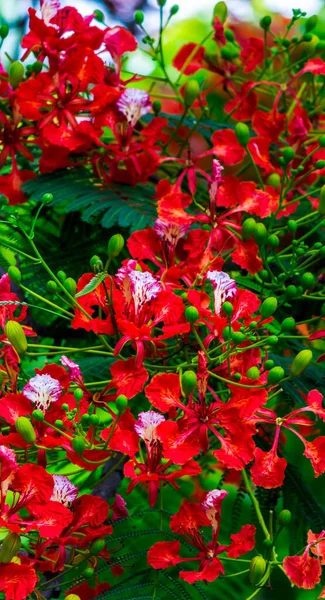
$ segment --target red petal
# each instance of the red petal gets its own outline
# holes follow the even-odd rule
[[[308,556],[308,548],[302,556],[290,556],[285,558],[283,562],[283,568],[290,581],[299,588],[308,589],[312,589],[320,582],[321,570],[320,562],[315,558]]]
[[[227,548],[227,553],[230,558],[237,558],[240,556],[253,549],[255,545],[255,537],[256,529],[254,525],[244,525],[239,532],[230,536],[230,538],[232,541],[231,545]]]
[[[150,549],[148,553],[148,564],[155,569],[166,568],[177,565],[178,563],[182,561],[181,557],[179,556],[180,546],[180,542],[176,540],[172,542],[158,542],[153,545]]]

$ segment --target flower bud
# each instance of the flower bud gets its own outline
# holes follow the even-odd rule
[[[271,385],[275,385],[285,377],[285,373],[282,367],[278,366],[274,366],[268,373],[267,378],[267,382]]]
[[[254,380],[258,379],[260,377],[260,373],[259,369],[255,366],[252,366],[254,367],[249,368],[246,373],[246,377],[247,377]]]
[[[24,416],[21,416],[16,419],[15,426],[16,430],[27,444],[33,444],[36,440],[36,434],[33,426],[31,422],[28,418]]]
[[[284,319],[281,324],[281,331],[288,331],[292,330],[295,326],[295,319],[292,317],[288,317]]]
[[[278,516],[278,523],[283,526],[284,526],[288,525],[291,521],[292,515],[290,510],[286,509],[285,509],[281,511]]]
[[[185,106],[188,107],[192,106],[199,95],[200,94],[200,90],[199,83],[194,79],[189,79],[186,83],[184,87],[184,98]]]
[[[274,297],[270,297],[265,299],[260,307],[260,312],[263,318],[268,318],[273,315],[277,308],[278,303],[276,298]]]
[[[118,395],[115,401],[115,404],[119,414],[123,414],[128,406],[128,399],[125,395],[121,394],[119,395]]]
[[[23,79],[25,70],[24,66],[21,62],[17,61],[13,61],[10,65],[8,73],[9,73],[9,82],[12,88],[15,89],[19,86]]]
[[[255,219],[251,217],[249,217],[243,222],[242,229],[242,236],[244,240],[255,237],[255,233],[257,224]]]
[[[267,239],[267,232],[266,228],[264,224],[260,222],[256,226],[254,238],[258,245],[260,246],[264,245]]]
[[[11,265],[8,269],[8,273],[10,280],[14,283],[19,284],[21,281],[21,273],[19,269],[15,266]]]
[[[233,343],[237,345],[243,343],[245,339],[245,336],[242,332],[238,331],[234,331],[231,340],[232,338]]]
[[[72,448],[77,455],[81,456],[85,449],[85,443],[84,438],[80,436],[75,436],[77,437],[73,438],[71,444]]]
[[[235,134],[238,141],[241,146],[246,146],[248,143],[250,139],[250,134],[248,126],[244,123],[238,122],[235,127]]]
[[[317,170],[322,169],[325,167],[325,160],[318,160],[315,165],[315,169]]]
[[[224,312],[228,317],[232,315],[233,311],[233,305],[228,301],[227,301],[223,303],[222,308],[222,309]]]
[[[96,414],[92,414],[91,416],[90,414],[89,420],[90,424],[94,427],[96,427],[99,423],[99,416]]]
[[[251,583],[255,585],[256,585],[260,582],[262,578],[265,573],[267,564],[265,560],[262,556],[255,556],[255,557],[251,559],[249,570],[249,578]]]
[[[80,402],[83,397],[83,390],[80,388],[76,388],[74,391],[74,397],[77,402]]]
[[[325,216],[325,185],[323,185],[320,192],[320,195],[318,207],[317,209],[319,213],[323,216]]]
[[[103,23],[104,21],[104,16],[103,12],[97,9],[93,11],[93,14],[95,19],[99,22]]]
[[[32,71],[34,74],[38,74],[42,71],[43,65],[43,63],[39,61],[35,61],[32,65]]]
[[[144,20],[144,14],[142,10],[136,10],[134,14],[134,20],[136,24],[140,26],[143,24]]]
[[[281,182],[281,179],[279,174],[277,173],[273,173],[268,176],[267,181],[266,183],[276,189],[280,186]]]
[[[0,553],[0,563],[10,563],[12,559],[17,553],[21,546],[21,539],[18,534],[13,532],[9,532],[3,540]]]
[[[4,39],[8,36],[9,32],[9,28],[8,25],[4,24],[0,26],[0,36],[3,40]]]
[[[290,371],[292,375],[296,377],[297,376],[301,375],[308,366],[310,363],[312,359],[312,351],[308,349],[304,350],[303,350],[296,355],[292,363]]]
[[[45,193],[42,197],[42,202],[43,204],[47,204],[54,200],[53,199],[53,194],[49,193]]]
[[[290,233],[292,233],[294,235],[296,233],[298,225],[297,225],[296,221],[295,221],[291,219],[291,220],[288,221],[287,226],[288,229]],[[324,187],[325,189],[325,186]]]
[[[176,5],[172,5],[172,7],[170,9],[170,16],[173,16],[177,14],[179,10],[179,5],[175,4]]]
[[[192,306],[190,306],[186,308],[184,313],[185,319],[187,322],[192,323],[192,324],[196,322],[199,317],[199,313],[196,307]]]
[[[183,393],[186,398],[190,396],[190,395],[194,390],[197,384],[197,377],[195,372],[191,370],[187,370],[182,374],[181,381],[181,388]]]
[[[92,567],[87,567],[83,572],[83,574],[85,578],[89,578],[92,577],[95,571],[94,570]]]
[[[233,31],[230,29],[224,29],[224,34],[227,41],[233,42],[235,40],[235,36]]]
[[[239,50],[237,46],[233,43],[227,43],[226,45],[221,48],[220,54],[223,59],[229,61],[231,61],[239,56]]]
[[[297,287],[294,285],[290,285],[286,288],[285,293],[285,294],[288,299],[292,299],[292,298],[296,297],[297,293]]]
[[[274,366],[274,361],[271,359],[267,359],[269,360],[266,360],[264,364],[264,368],[265,370],[269,370],[273,368]]]
[[[67,597],[66,595],[64,600],[81,600],[80,596],[79,596],[75,594],[69,594]]]
[[[312,272],[307,272],[303,274],[301,278],[301,284],[304,290],[310,289],[315,283],[315,277]]]
[[[27,341],[26,336],[22,327],[19,322],[13,321],[8,321],[5,326],[5,333],[9,341],[18,354],[19,355],[23,355],[27,350]]]
[[[260,26],[263,30],[267,31],[269,29],[272,22],[272,18],[268,15],[265,15],[260,21]]]
[[[312,16],[308,18],[305,24],[305,31],[308,33],[312,31],[317,25],[318,20],[318,16],[316,15],[312,15]]]
[[[234,332],[232,327],[227,326],[223,329],[222,334],[222,336],[225,341],[232,339]]]
[[[105,549],[106,545],[105,539],[101,538],[98,538],[92,542],[90,546],[89,551],[91,555],[96,555],[103,551]]]
[[[77,284],[75,280],[71,277],[68,277],[63,283],[64,288],[66,289],[71,296],[75,296],[77,289]]]
[[[291,162],[295,155],[295,152],[293,148],[289,147],[285,147],[282,152],[285,164],[287,164],[290,162]]]
[[[272,249],[276,249],[279,245],[280,244],[280,240],[278,236],[274,234],[273,234],[269,236],[267,240],[268,244]]]
[[[44,418],[44,414],[41,409],[36,409],[32,412],[32,416],[35,421],[39,422],[43,422],[45,417]]]
[[[158,100],[154,100],[152,104],[152,108],[156,116],[160,113],[162,106],[161,102]]]
[[[215,6],[213,11],[213,15],[214,17],[218,17],[221,23],[225,22],[227,17],[228,11],[226,3],[222,1],[219,1]]]
[[[278,342],[278,337],[275,335],[271,335],[266,339],[266,343],[272,346],[276,345]]]
[[[114,234],[110,239],[108,243],[108,255],[110,258],[114,258],[118,256],[122,250],[124,246],[124,239],[122,235],[120,234]]]
[[[67,277],[65,272],[63,270],[59,270],[57,273],[57,277],[60,282],[62,283],[66,278]]]

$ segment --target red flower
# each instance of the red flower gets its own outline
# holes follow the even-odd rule
[[[11,562],[7,564],[0,564],[0,590],[5,593],[6,600],[25,600],[34,590],[38,581],[38,578],[34,569],[27,564],[19,564]]]
[[[244,72],[249,73],[255,70],[257,66],[261,64],[264,58],[264,43],[262,39],[254,37],[251,37],[245,40],[244,40],[242,45],[243,47],[241,52],[240,57],[244,66]]]
[[[308,589],[312,589],[320,582],[321,574],[321,566],[319,560],[310,556],[309,553],[309,547],[308,545],[302,556],[287,556],[283,562],[283,568],[290,581],[299,588]]]

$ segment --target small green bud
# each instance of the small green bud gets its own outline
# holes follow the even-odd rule
[[[154,100],[152,104],[152,108],[156,116],[161,112],[162,105],[160,101],[158,100]]]
[[[134,20],[136,24],[140,26],[143,24],[144,20],[144,14],[142,10],[136,10],[134,14]]]
[[[6,336],[13,347],[19,355],[23,355],[27,350],[28,344],[27,346],[27,341],[26,336],[22,327],[18,322],[9,320],[5,325],[4,329]]]
[[[67,597],[66,595],[64,600],[81,600],[80,596],[79,596],[75,594],[69,594]]]
[[[225,22],[227,17],[228,11],[226,3],[222,1],[220,1],[214,6],[213,15],[214,17],[218,17],[221,23]]]
[[[266,343],[272,346],[277,344],[278,342],[278,337],[276,335],[272,335],[270,336],[266,339]]]
[[[318,207],[317,209],[319,213],[323,216],[325,216],[325,185],[323,185],[320,192],[320,197]]]
[[[170,16],[173,16],[177,14],[179,10],[179,5],[176,4],[174,5],[170,8]]]
[[[53,201],[53,194],[49,193],[47,193],[42,196],[42,200],[41,200],[43,204],[47,204]]]
[[[264,368],[265,370],[269,370],[273,368],[274,366],[274,361],[271,359],[267,359],[269,360],[266,360],[264,364]]]
[[[35,421],[39,422],[43,422],[45,417],[43,412],[39,409],[35,409],[32,413],[32,416]]]
[[[285,147],[282,152],[285,163],[285,164],[289,164],[287,163],[291,162],[295,155],[295,152],[293,148],[289,147]]]
[[[53,294],[55,294],[57,292],[58,288],[58,286],[56,282],[52,280],[49,280],[46,285],[47,291],[48,291]]]
[[[269,548],[273,546],[273,542],[270,538],[266,538],[263,542],[263,545],[267,548]]]
[[[21,416],[16,420],[15,425],[16,431],[18,432],[25,442],[29,444],[33,444],[36,440],[36,434],[33,426],[31,422],[27,417]]]
[[[238,382],[239,381],[241,380],[241,375],[240,373],[236,373],[233,375],[233,379]]]
[[[271,385],[275,385],[285,377],[285,373],[282,367],[276,366],[275,365],[268,373],[267,378],[267,382]]]
[[[263,270],[260,271],[258,275],[259,275],[260,279],[264,282],[270,281],[269,280],[269,275],[268,271],[263,269]]]
[[[295,221],[291,219],[291,220],[288,221],[287,226],[288,229],[290,233],[292,233],[294,236],[297,230],[298,225],[297,225],[296,221]]]
[[[183,394],[187,399],[194,390],[197,384],[197,377],[195,372],[191,370],[187,370],[182,374],[181,381],[181,387]]]
[[[254,238],[258,245],[260,246],[264,245],[267,239],[267,231],[265,226],[264,223],[257,223],[256,227],[255,232]]]
[[[0,554],[0,563],[6,564],[10,563],[19,550],[21,546],[21,539],[19,534],[13,532],[9,532],[3,540],[2,542]]]
[[[121,394],[119,395],[118,395],[115,401],[115,403],[117,410],[119,414],[123,414],[128,406],[128,399],[125,395]]]
[[[322,149],[323,148],[325,147],[325,135],[324,135],[320,137],[319,141],[319,145]]]
[[[268,176],[266,183],[276,189],[280,186],[281,182],[281,179],[279,174],[277,173],[273,173]]]
[[[231,340],[232,338],[233,343],[237,345],[243,343],[245,340],[245,336],[242,332],[238,331],[234,331]]]
[[[291,511],[287,509],[283,509],[279,514],[278,517],[278,521],[279,525],[284,526],[288,525],[291,521],[292,517]]]
[[[312,351],[308,349],[304,350],[303,350],[296,355],[292,363],[290,371],[292,375],[296,377],[302,374],[308,366],[310,363],[312,359]]]
[[[246,373],[246,377],[247,377],[254,380],[258,379],[260,377],[260,373],[259,369],[255,366],[252,366],[254,367],[249,368]]]
[[[315,285],[315,276],[310,272],[306,272],[302,275],[301,280],[301,284],[304,290],[305,290],[309,289]]]
[[[103,551],[105,549],[106,545],[105,539],[101,538],[98,538],[92,542],[89,549],[90,555],[96,555]]]
[[[62,420],[60,419],[55,420],[55,423],[54,423],[56,427],[62,429],[60,428],[64,427],[64,424]]]
[[[325,160],[318,160],[315,165],[315,169],[317,170],[322,169],[325,167]]]
[[[306,22],[305,25],[305,31],[308,33],[312,31],[317,25],[318,20],[318,16],[316,15],[312,15],[314,16],[309,17]]]
[[[235,38],[234,32],[230,29],[224,29],[224,33],[225,37],[228,41],[232,42],[236,39]]]
[[[81,388],[76,388],[74,391],[74,397],[77,402],[80,402],[82,400],[84,392],[83,391]]]
[[[284,319],[281,324],[281,331],[288,331],[292,330],[295,326],[295,319],[292,317],[288,317]]]
[[[94,17],[98,22],[104,23],[104,16],[103,12],[97,9],[93,11]]]
[[[43,67],[43,63],[39,61],[37,61],[33,63],[32,68],[32,72],[35,74],[39,74],[42,70]]]
[[[81,456],[85,449],[85,443],[84,438],[80,436],[75,436],[77,437],[73,438],[71,444],[72,448],[77,455]]]
[[[291,284],[291,285],[288,286],[285,291],[285,294],[288,299],[292,299],[297,296],[297,290],[296,286]]]
[[[223,303],[222,308],[222,309],[227,316],[231,316],[233,312],[233,305],[228,301],[227,301]]]
[[[231,340],[234,333],[232,327],[227,326],[223,329],[222,333],[222,337],[223,337],[225,341]]]
[[[189,79],[186,83],[184,87],[184,98],[185,106],[188,107],[192,106],[198,97],[200,93],[200,87],[198,82],[194,79]]]
[[[266,570],[267,564],[265,560],[262,556],[256,556],[251,559],[249,570],[249,579],[251,583],[252,584],[257,585],[261,580]]]
[[[66,278],[67,277],[65,272],[63,270],[59,270],[57,273],[57,277],[60,282],[62,283]]]
[[[94,570],[92,567],[87,567],[83,572],[84,577],[87,579],[93,576],[95,571]]]
[[[311,42],[313,38],[312,34],[308,33],[307,33],[302,36],[302,40],[305,42]]]
[[[122,250],[124,246],[124,239],[122,235],[120,234],[114,234],[110,239],[108,243],[108,254],[109,258],[114,258],[118,256]]]
[[[19,86],[23,79],[25,71],[24,65],[20,62],[19,61],[15,61],[10,64],[10,65],[8,73],[9,73],[9,82],[12,88],[15,89]]]
[[[192,306],[190,306],[186,308],[184,313],[185,319],[187,322],[192,323],[192,324],[196,322],[199,317],[199,313],[196,307]]]
[[[229,42],[229,43],[222,47],[220,52],[221,58],[230,62],[238,57],[240,52],[238,47],[233,43]]]
[[[99,423],[99,416],[96,414],[91,414],[89,420],[90,424],[94,427],[98,427],[97,426]]]
[[[280,240],[277,235],[273,234],[269,236],[267,241],[269,246],[273,249],[275,249],[279,246],[280,242]]]
[[[257,224],[255,219],[251,217],[249,217],[243,222],[242,229],[242,236],[244,240],[246,240],[254,237],[255,236],[256,228]]]
[[[76,293],[77,289],[77,284],[75,280],[73,278],[69,277],[68,278],[64,280],[63,285],[70,295],[74,297]]]
[[[244,123],[238,122],[235,127],[235,134],[238,141],[241,146],[246,146],[248,143],[250,139],[250,134],[248,126]]]
[[[62,404],[62,410],[66,411],[65,412],[69,411],[69,405],[67,403],[63,403],[65,404]]]
[[[9,33],[9,29],[8,25],[4,24],[0,27],[0,36],[3,40],[4,39],[8,36]]]
[[[11,265],[8,269],[8,273],[10,280],[14,283],[18,284],[21,282],[21,278],[22,278],[20,270],[15,266]]]
[[[263,318],[266,319],[273,315],[277,308],[278,303],[276,298],[274,297],[270,297],[265,299],[260,307],[259,311]]]
[[[85,413],[84,413],[81,418],[81,420],[84,425],[88,425],[90,421],[90,418],[89,414]]]
[[[260,21],[260,26],[263,30],[267,31],[269,29],[272,22],[272,18],[268,15],[265,15]]]

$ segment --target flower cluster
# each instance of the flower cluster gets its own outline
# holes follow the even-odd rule
[[[164,59],[163,34],[176,9],[164,20],[164,1],[159,1],[161,25],[158,41],[146,33],[142,11],[135,11],[135,22],[146,35],[142,41],[161,74],[147,77],[125,71],[125,58],[139,46],[134,35],[122,27],[107,27],[99,10],[85,18],[73,7],[60,8],[58,0],[41,0],[40,12],[29,8],[29,30],[21,39],[22,57],[1,70],[0,160],[5,169],[0,178],[0,190],[8,200],[0,230],[0,253],[8,267],[0,279],[0,590],[7,600],[24,600],[34,594],[39,600],[68,573],[68,600],[87,600],[105,591],[134,567],[131,540],[137,536],[137,514],[151,523],[145,533],[157,535],[145,552],[149,568],[170,569],[184,584],[218,585],[217,578],[246,576],[248,600],[273,583],[273,572],[278,570],[286,584],[309,590],[319,585],[325,557],[325,522],[316,500],[292,496],[292,481],[299,477],[296,490],[305,489],[294,465],[298,462],[307,482],[325,474],[324,331],[325,102],[323,44],[313,33],[318,21],[296,10],[287,22],[265,16],[248,38],[242,25],[228,18],[225,3],[216,3],[211,33],[201,43],[188,42],[177,50],[172,63],[178,78],[171,78]],[[54,265],[40,248],[45,237],[42,210],[51,211],[59,231],[63,208],[58,211],[48,190],[37,207],[25,194],[24,183],[49,172],[74,174],[81,165],[95,185],[108,195],[123,182],[125,190],[154,188],[154,218],[134,224],[125,244],[126,226],[110,232],[106,258],[100,248],[87,269],[80,262],[76,279],[70,276],[71,263]],[[292,539],[298,521],[309,538],[282,550],[283,528],[289,528],[293,511]],[[221,104],[222,124],[213,119],[216,100]],[[153,574],[151,595],[155,597],[159,578]],[[37,271],[34,284],[27,275],[31,264]],[[44,335],[44,310],[52,320]],[[193,563],[196,569],[179,570],[180,563]],[[248,568],[231,572],[238,559]],[[316,525],[304,508],[317,513]],[[99,579],[102,564],[109,580]],[[157,529],[149,529],[157,512]],[[38,285],[38,269],[45,274]],[[255,513],[245,510],[250,501]]]

